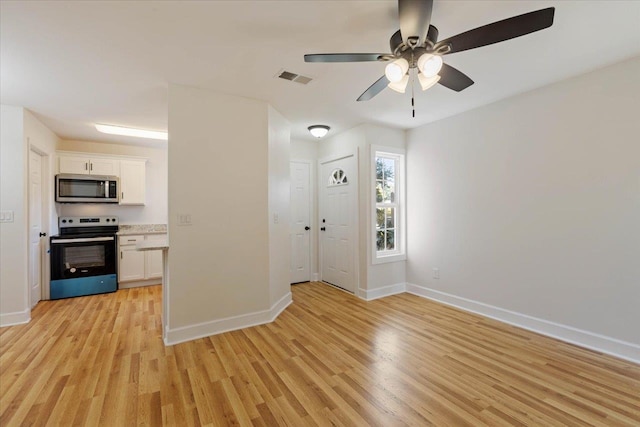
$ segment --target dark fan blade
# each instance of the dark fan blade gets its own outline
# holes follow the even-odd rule
[[[341,62],[362,62],[384,60],[386,59],[380,57],[388,56],[388,54],[380,53],[334,53],[330,54],[308,54],[304,55],[305,62],[322,62],[326,63]]]
[[[389,80],[384,75],[370,86],[365,92],[361,94],[357,101],[366,101],[371,99],[379,93],[388,86]]]
[[[479,27],[438,42],[435,47],[436,51],[439,47],[449,44],[452,50],[444,53],[453,53],[484,46],[500,42],[521,36],[547,28],[553,24],[554,12],[555,8],[552,7],[528,13],[503,20]]]
[[[399,0],[398,2],[400,29],[403,41],[409,46],[408,39],[412,38],[416,39],[416,45],[420,46],[424,42],[428,32],[431,19],[433,0]]]
[[[448,88],[458,92],[465,89],[474,83],[469,77],[457,69],[444,63],[439,73],[440,77],[441,77],[438,83]]]

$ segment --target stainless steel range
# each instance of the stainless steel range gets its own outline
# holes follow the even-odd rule
[[[50,237],[51,249],[51,268],[50,299],[57,299],[102,293],[113,292],[117,290],[117,273],[116,234],[119,228],[118,223],[118,218],[114,216],[102,216],[98,217],[59,217],[59,223],[60,235]]]

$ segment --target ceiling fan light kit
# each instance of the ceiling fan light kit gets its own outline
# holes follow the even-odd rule
[[[385,68],[385,75],[391,83],[395,83],[400,82],[407,73],[409,69],[409,63],[405,58],[400,58],[388,64]]]
[[[405,74],[400,81],[394,82],[390,82],[388,85],[389,88],[399,93],[405,93],[407,87],[409,82],[409,75]]]
[[[423,73],[419,73],[418,75],[418,79],[421,86],[421,89],[424,91],[430,88],[436,84],[437,83],[438,83],[441,77],[437,75],[430,77],[426,77]]]
[[[317,138],[321,138],[327,135],[327,134],[330,129],[330,127],[326,125],[313,125],[308,127],[308,129],[312,136],[316,137]]]
[[[308,54],[304,56],[305,62],[316,62],[333,63],[340,62],[393,61],[385,67],[385,74],[370,86],[356,101],[368,101],[387,87],[401,93],[405,92],[411,69],[417,69],[421,88],[425,90],[437,83],[455,91],[459,92],[474,84],[473,80],[457,69],[443,62],[442,56],[509,40],[548,28],[553,24],[555,8],[551,7],[523,14],[482,26],[442,40],[438,42],[438,29],[430,23],[433,6],[433,0],[398,0],[398,8],[400,29],[391,36],[390,43],[391,53],[350,53]]]
[[[437,75],[440,71],[442,67],[443,63],[442,57],[441,56],[425,53],[420,56],[417,62],[417,66],[421,73],[425,75],[425,77],[433,77]]]

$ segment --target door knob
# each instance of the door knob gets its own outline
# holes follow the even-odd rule
[[[324,231],[326,230],[326,227],[320,227],[322,228],[319,230]]]
[[[47,234],[42,232],[40,232],[39,235],[39,237],[46,237]]]
[[[310,228],[309,226],[305,226],[305,228],[303,228],[307,231],[311,229]]]

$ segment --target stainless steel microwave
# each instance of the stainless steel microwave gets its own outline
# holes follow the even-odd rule
[[[55,181],[55,198],[56,202],[65,203],[119,203],[119,177],[111,176],[82,175],[76,174],[57,174]]]

